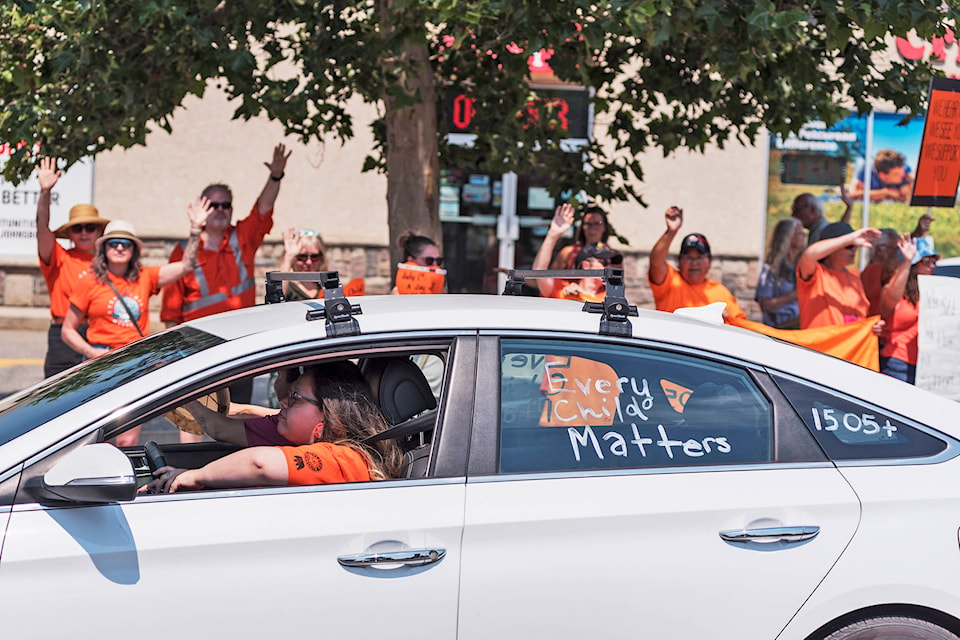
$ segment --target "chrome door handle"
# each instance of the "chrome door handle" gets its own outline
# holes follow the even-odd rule
[[[419,549],[393,552],[338,556],[338,563],[344,567],[363,568],[381,565],[389,565],[422,566],[438,562],[445,556],[445,549]]]
[[[753,542],[760,543],[783,542],[799,542],[814,538],[821,531],[819,526],[795,526],[793,527],[779,527],[733,530],[719,532],[720,537],[724,540],[730,542]]]

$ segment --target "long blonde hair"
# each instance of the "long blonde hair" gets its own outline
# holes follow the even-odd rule
[[[779,280],[787,280],[792,281],[796,278],[792,266],[787,261],[790,251],[793,235],[801,222],[794,218],[787,218],[779,221],[775,227],[771,237],[764,262],[768,265],[772,275]]]
[[[379,407],[375,403],[371,389],[357,366],[348,360],[314,365],[306,368],[303,375],[310,375],[313,393],[321,403],[324,416],[324,425],[322,441],[350,447],[359,453],[366,461],[372,479],[379,480],[394,477],[398,474],[402,461],[402,453],[394,440],[388,438],[368,445],[365,441],[370,437],[386,430],[389,426]]]

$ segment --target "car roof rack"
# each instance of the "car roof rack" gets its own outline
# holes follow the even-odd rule
[[[324,295],[323,301],[306,301],[311,308],[306,315],[306,321],[313,321],[325,318],[327,336],[334,337],[357,335],[361,334],[359,324],[354,316],[362,314],[362,310],[359,304],[351,303],[344,294],[337,271],[314,272],[285,272],[274,271],[266,273],[266,286],[265,303],[272,304],[285,301],[282,286],[284,281],[300,281],[315,282],[321,285]]]
[[[601,302],[585,302],[582,311],[589,313],[601,313],[600,334],[618,336],[632,336],[632,325],[628,318],[630,316],[638,316],[637,306],[628,304],[624,290],[624,272],[622,268],[607,267],[601,270],[509,270],[503,295],[521,295],[522,288],[526,279],[542,279],[547,278],[571,280],[578,280],[584,278],[601,278],[605,286],[605,299]]]

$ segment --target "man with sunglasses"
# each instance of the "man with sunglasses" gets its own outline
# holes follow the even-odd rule
[[[210,184],[201,193],[209,201],[211,212],[201,229],[197,268],[192,273],[175,284],[164,289],[161,319],[167,327],[225,311],[253,306],[255,301],[254,258],[266,235],[272,228],[274,204],[277,198],[289,154],[283,144],[277,144],[271,162],[264,163],[269,171],[269,176],[248,217],[232,226],[233,200],[231,189],[225,184]],[[172,251],[170,262],[177,262],[184,256],[182,243]]]
[[[869,304],[859,273],[847,267],[854,264],[857,247],[870,247],[881,235],[881,230],[870,228],[855,230],[847,223],[837,222],[828,225],[821,234],[821,240],[807,247],[797,262],[797,289],[801,329],[844,324],[868,318]],[[874,332],[879,333],[882,323]]]
[[[713,261],[710,246],[703,234],[694,233],[687,235],[682,241],[678,259],[679,269],[675,268],[666,261],[669,249],[683,222],[683,210],[673,205],[665,213],[666,230],[654,245],[649,257],[648,279],[654,296],[657,310],[672,312],[680,308],[705,306],[717,302],[725,302],[724,319],[732,317],[746,319],[746,315],[731,292],[721,283],[707,278]]]
[[[42,274],[46,283],[50,299],[51,325],[48,331],[48,342],[44,365],[44,376],[48,377],[82,362],[84,358],[64,343],[61,336],[63,320],[69,308],[69,298],[78,279],[90,266],[95,254],[97,241],[109,221],[99,216],[98,210],[91,204],[79,204],[72,207],[69,213],[69,220],[54,231],[49,228],[53,190],[61,174],[54,158],[42,158],[36,172],[40,187],[36,220],[38,255]],[[56,238],[69,239],[73,245],[70,249],[65,249],[57,242]],[[78,329],[85,336],[86,322]]]

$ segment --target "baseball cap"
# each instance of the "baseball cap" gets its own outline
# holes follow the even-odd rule
[[[835,222],[827,225],[821,233],[819,239],[822,240],[837,238],[853,232],[854,230],[851,225],[843,222]]]
[[[610,260],[613,265],[622,262],[622,257],[620,253],[610,248],[607,244],[602,242],[598,243],[590,243],[583,246],[577,254],[574,263],[576,267],[588,258],[596,258],[600,260]]]
[[[711,255],[711,251],[709,243],[703,234],[693,233],[685,236],[681,244],[680,255],[691,249],[696,249],[702,254],[710,256]]]

